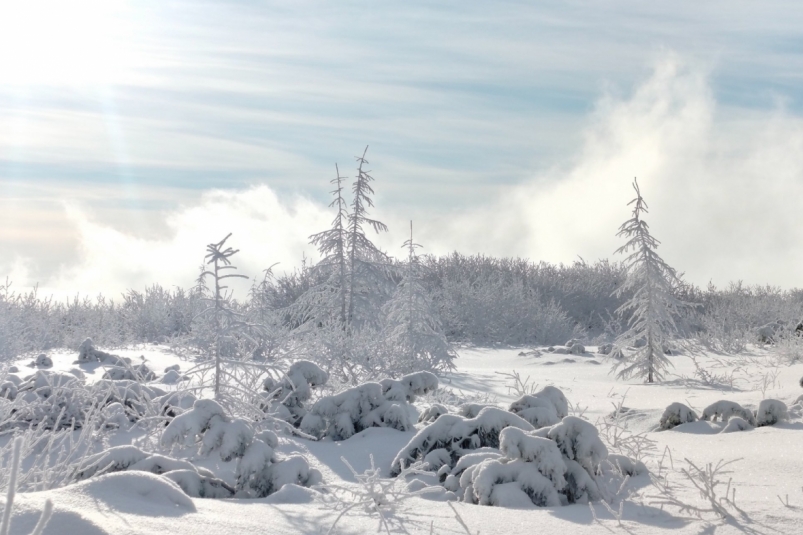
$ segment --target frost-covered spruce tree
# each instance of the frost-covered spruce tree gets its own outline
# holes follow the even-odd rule
[[[634,179],[633,185],[637,196],[628,204],[633,206],[632,217],[621,225],[617,235],[626,239],[626,244],[616,250],[616,254],[627,254],[624,263],[627,273],[625,281],[613,294],[618,297],[632,293],[632,297],[616,310],[620,318],[631,313],[627,330],[616,339],[612,355],[618,358],[613,368],[619,378],[625,379],[634,376],[645,378],[648,383],[661,380],[665,370],[672,365],[663,352],[667,341],[679,332],[676,319],[687,304],[675,298],[672,287],[680,281],[675,270],[655,253],[660,242],[650,234],[648,225],[641,216],[648,211],[648,207],[641,195],[638,182]],[[632,354],[624,348],[638,346]]]
[[[370,228],[378,233],[388,231],[386,224],[369,217],[368,209],[373,206],[371,181],[375,180],[365,168],[368,162],[365,158],[367,146],[363,155],[357,158],[358,166],[356,178],[352,186],[353,198],[349,206],[343,196],[344,180],[339,173],[331,182],[336,186],[332,192],[334,199],[330,205],[337,210],[331,228],[310,236],[310,243],[316,246],[322,259],[314,268],[314,273],[324,281],[309,289],[293,306],[295,319],[298,324],[312,323],[320,327],[340,328],[348,333],[365,325],[376,326],[380,317],[381,306],[389,296],[391,284],[387,275],[388,257],[366,236],[366,230]]]
[[[349,218],[348,205],[343,196],[343,179],[336,164],[336,178],[330,181],[335,187],[330,193],[335,197],[329,206],[335,208],[336,212],[331,228],[310,236],[310,243],[317,247],[321,259],[313,269],[324,278],[324,282],[311,289],[295,306],[301,323],[311,320],[322,324],[335,318],[339,328],[345,328],[347,321],[347,305],[351,266],[347,254],[349,246]]]
[[[437,370],[452,369],[455,353],[445,336],[429,295],[423,284],[424,267],[420,262],[415,250],[421,246],[413,242],[412,221],[410,227],[410,237],[402,246],[408,250],[408,259],[403,271],[403,276],[392,298],[382,307],[386,317],[385,337],[393,352],[402,361],[395,369],[405,372],[424,369]]]
[[[352,186],[353,199],[348,217],[347,238],[347,258],[349,269],[347,299],[347,322],[349,327],[376,323],[382,303],[390,291],[387,270],[388,257],[366,235],[366,229],[371,227],[376,233],[387,232],[388,228],[385,224],[369,217],[368,208],[374,207],[371,196],[375,193],[370,184],[375,180],[364,167],[369,163],[365,158],[368,149],[367,145],[363,155],[356,158],[358,164],[357,177]]]
[[[245,335],[248,329],[258,329],[258,325],[248,323],[240,312],[235,311],[231,305],[231,293],[228,286],[223,282],[231,278],[249,278],[245,275],[229,272],[237,269],[231,262],[230,258],[239,251],[225,245],[231,234],[230,233],[219,242],[206,245],[207,253],[205,257],[205,268],[199,277],[199,284],[203,282],[206,277],[211,277],[214,284],[211,297],[205,299],[210,305],[198,316],[211,315],[211,327],[214,338],[211,351],[214,362],[214,368],[213,379],[215,400],[221,400],[221,386],[223,382],[224,371],[222,367],[224,359],[224,345],[233,344],[235,335]]]

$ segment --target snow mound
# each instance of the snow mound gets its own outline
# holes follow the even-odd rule
[[[196,508],[191,498],[187,496],[177,484],[165,477],[145,472],[121,472],[104,475],[86,482],[80,483],[80,487],[75,490],[109,504],[113,509],[146,516],[151,516],[165,510],[177,510],[184,513],[195,512]]]
[[[719,433],[727,433],[743,431],[747,431],[753,429],[753,425],[752,425],[742,418],[737,416],[732,416],[724,427]]]

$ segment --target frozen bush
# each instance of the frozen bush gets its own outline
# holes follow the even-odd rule
[[[80,345],[78,351],[78,362],[96,362],[94,361],[107,362],[110,364],[115,364],[121,360],[121,357],[104,352],[95,348],[93,340],[90,338],[86,338]]]
[[[161,439],[162,447],[170,447],[174,444],[189,441],[193,443],[212,426],[215,420],[225,422],[229,421],[223,408],[216,401],[208,399],[194,401],[192,409],[177,416],[170,422],[163,432]]]
[[[209,428],[204,434],[200,451],[201,455],[207,455],[214,451],[218,451],[222,460],[226,463],[234,458],[242,457],[246,449],[254,441],[254,431],[250,424],[240,419],[228,422],[221,419],[214,419]]]
[[[424,458],[431,451],[437,449],[446,449],[452,456],[452,465],[465,454],[482,447],[499,448],[499,436],[502,430],[508,427],[515,427],[525,430],[533,430],[533,426],[525,420],[514,414],[495,407],[486,407],[474,418],[469,419],[456,415],[445,414],[418,432],[396,456],[391,465],[391,475],[398,475],[404,468]]]
[[[187,461],[155,454],[150,454],[133,446],[120,446],[108,449],[85,459],[76,467],[72,477],[74,481],[80,481],[104,474],[125,471],[140,471],[164,476],[178,484],[185,493],[192,497],[211,498],[228,498],[234,495],[235,489],[220,479],[216,478],[210,470],[198,467]]]
[[[86,458],[76,467],[72,477],[76,481],[84,480],[92,477],[99,473],[108,473],[126,470],[132,465],[148,457],[148,454],[139,448],[132,445],[124,445],[110,448],[104,451]]]
[[[539,428],[554,425],[561,421],[561,419],[568,415],[568,401],[562,392],[558,388],[551,386],[547,386],[540,391],[530,395],[525,395],[513,402],[509,408],[510,411],[520,416],[532,424],[535,428]]]
[[[684,404],[678,402],[674,402],[667,407],[661,417],[659,424],[659,428],[663,430],[668,430],[682,424],[697,421],[698,417],[696,413],[690,408]]]
[[[303,404],[311,398],[313,389],[323,385],[328,381],[329,375],[314,363],[307,361],[298,361],[292,364],[284,376],[279,381],[269,376],[263,381],[263,388],[270,401],[266,404],[266,409],[278,417],[285,420],[297,426],[308,411]]]
[[[505,463],[500,460],[487,460],[466,472],[461,479],[461,484],[465,478],[464,500],[481,505],[492,505],[504,507],[521,507],[526,505],[547,506],[553,507],[562,505],[558,491],[553,482],[539,472],[533,464],[524,462],[520,460]]]
[[[567,415],[561,422],[549,428],[540,429],[535,432],[539,436],[544,436],[556,442],[558,447],[566,458],[577,462],[590,473],[596,473],[599,463],[608,457],[607,448],[600,439],[598,430],[590,423],[577,417]]]
[[[420,423],[429,423],[433,422],[439,418],[442,414],[448,414],[448,409],[444,406],[440,404],[433,404],[433,405],[424,410],[420,415],[418,421]],[[0,384],[0,396],[2,396],[2,387]]]
[[[781,320],[775,320],[777,321],[769,322],[757,328],[757,340],[762,343],[774,343],[778,335],[785,327],[785,323]]]
[[[497,408],[494,404],[480,403],[465,403],[459,407],[458,412],[459,415],[465,418],[475,418],[484,408],[489,407]]]
[[[34,361],[31,364],[32,367],[44,368],[48,368],[53,366],[53,362],[51,358],[46,354],[43,353],[38,355]]]
[[[501,431],[499,440],[501,452],[470,453],[461,457],[452,470],[442,466],[438,473],[446,488],[456,493],[465,501],[473,503],[508,507],[565,505],[600,500],[602,495],[594,475],[603,472],[603,464],[614,468],[613,476],[623,482],[623,476],[646,472],[644,465],[620,456],[608,458],[607,450],[600,440],[596,429],[589,423],[568,415],[559,423],[549,428],[527,430],[510,426]]]
[[[292,456],[282,461],[277,461],[272,446],[261,440],[255,440],[250,444],[239,461],[235,473],[238,496],[245,497],[262,497],[267,496],[279,490],[284,484],[292,484],[309,487],[319,484],[322,480],[320,472],[316,469],[310,468],[305,458],[298,456]]]
[[[753,429],[753,425],[752,425],[742,418],[738,416],[733,416],[727,420],[727,424],[725,426],[721,431],[721,433],[727,433],[734,432],[745,431]]]
[[[460,485],[459,481],[463,473],[467,470],[483,462],[488,459],[498,459],[502,457],[502,453],[496,448],[479,448],[463,455],[458,460],[452,468],[448,465],[443,465],[438,471],[438,475],[443,482],[446,489],[457,493],[460,489]],[[441,450],[432,450],[436,452]]]
[[[737,403],[726,400],[720,400],[706,407],[701,415],[701,419],[707,421],[717,421],[718,418],[725,422],[734,416],[738,416],[748,422],[751,426],[755,426],[755,418],[751,411],[747,410]]]
[[[403,376],[399,380],[389,379],[384,379],[379,382],[382,386],[383,396],[390,401],[405,401],[411,403],[415,401],[418,396],[422,396],[437,390],[439,384],[437,376],[430,372],[426,371],[420,371]]]
[[[599,346],[598,345],[597,353],[604,355],[608,355],[612,352],[613,348],[613,344],[607,343],[606,343]]]
[[[130,424],[131,421],[123,405],[118,402],[115,402],[108,405],[103,409],[101,419],[105,427],[110,428],[122,428]]]
[[[0,386],[0,398],[8,399],[9,400],[13,400],[17,397],[18,391],[18,387],[14,382],[10,381],[4,381]]]
[[[787,405],[780,400],[772,399],[766,399],[761,401],[756,412],[755,424],[757,427],[773,425],[781,421],[788,419]]]
[[[502,431],[500,438],[502,457],[486,459],[465,469],[459,480],[460,493],[464,500],[483,505],[492,505],[508,507],[533,506],[557,506],[600,499],[600,492],[592,475],[579,463],[569,459],[562,453],[555,441],[546,438],[533,435],[516,428],[508,427]],[[455,478],[449,482],[454,485]]]
[[[183,378],[179,372],[174,369],[170,369],[165,373],[161,379],[162,384],[175,384],[181,381]]]
[[[123,362],[122,365],[116,364],[105,368],[104,379],[119,380],[128,380],[140,382],[147,382],[155,380],[156,376],[144,363],[135,366],[131,366]]]
[[[541,474],[549,478],[556,487],[560,489],[565,485],[564,475],[567,470],[561,452],[554,441],[545,438],[528,435],[521,429],[509,427],[502,430],[500,434],[500,450],[507,459],[518,460],[533,464]]]
[[[378,383],[365,383],[332,396],[323,397],[315,403],[301,421],[300,429],[304,432],[319,438],[326,436],[334,440],[344,440],[365,429],[372,427],[390,427],[403,431],[414,428],[408,410],[409,406],[405,401],[394,403],[384,398],[382,385]]]

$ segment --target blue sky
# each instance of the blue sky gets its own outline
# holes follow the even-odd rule
[[[0,245],[7,253],[1,266],[24,287],[37,282],[52,291],[112,292],[157,281],[182,284],[203,254],[203,246],[241,220],[243,263],[253,272],[279,258],[288,269],[307,251],[306,236],[327,221],[327,191],[336,161],[346,175],[365,144],[377,182],[377,216],[392,225],[383,245],[395,250],[409,218],[419,222],[419,239],[432,253],[456,249],[560,262],[611,256],[633,175],[641,178],[667,259],[695,282],[736,280],[798,286],[793,269],[767,267],[762,255],[778,255],[789,264],[798,260],[790,204],[778,209],[773,191],[794,193],[803,180],[798,159],[786,160],[798,147],[803,99],[803,8],[796,2],[418,2],[185,2],[94,0],[32,2],[0,5]],[[137,255],[183,251],[174,272],[131,260]],[[258,205],[245,209],[237,196],[275,207],[273,214],[260,214]],[[285,233],[267,245],[264,234],[272,224]],[[99,261],[111,249],[119,262]],[[708,227],[705,240],[688,231]],[[234,205],[254,216],[231,215]]]

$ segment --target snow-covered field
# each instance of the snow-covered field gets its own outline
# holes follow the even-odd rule
[[[394,533],[546,533],[575,534],[612,532],[697,534],[704,533],[751,533],[784,534],[803,533],[803,421],[798,400],[803,364],[780,365],[771,350],[757,349],[740,356],[699,355],[696,363],[718,376],[703,380],[688,356],[672,356],[672,375],[660,384],[615,380],[605,359],[592,351],[580,355],[548,353],[543,348],[489,349],[463,348],[459,352],[456,371],[441,377],[439,393],[416,400],[419,411],[436,402],[448,405],[468,400],[490,402],[506,409],[517,396],[511,389],[513,371],[538,389],[550,384],[561,389],[570,402],[570,413],[596,424],[610,453],[619,453],[618,446],[640,444],[647,449],[643,460],[654,477],[666,478],[675,499],[691,506],[708,508],[706,501],[682,472],[690,462],[704,470],[707,464],[733,460],[715,491],[720,498],[726,495],[736,506],[727,505],[728,519],[704,512],[702,518],[669,505],[662,506],[658,490],[647,474],[633,476],[617,494],[610,511],[601,502],[554,507],[509,508],[482,506],[406,495],[404,481],[384,479],[373,482],[377,485],[394,485],[397,492],[386,492],[387,502],[374,509],[356,506],[344,512],[349,496],[340,490],[340,502],[332,502],[330,494],[291,485],[264,499],[191,499],[165,477],[135,471],[109,474],[45,492],[17,493],[10,533],[28,534],[33,528],[46,499],[53,500],[54,514],[44,533],[67,535],[101,534],[314,533],[336,533],[369,533],[380,529],[380,511]],[[349,465],[359,474],[371,468],[371,459],[385,477],[396,454],[417,432],[373,427],[342,441],[313,441],[281,434],[277,451],[280,455],[301,454],[322,473],[325,486],[362,490]],[[697,411],[723,398],[753,409],[766,398],[782,400],[790,409],[789,421],[747,431],[722,433],[723,423],[698,421],[666,431],[656,430],[663,411],[672,402],[682,402]],[[164,368],[178,363],[185,370],[192,365],[162,346],[143,346],[114,352],[138,362],[140,354],[160,377]],[[75,353],[52,353],[53,370],[81,369],[90,381],[99,379],[103,369],[96,364],[75,364]],[[226,479],[232,475],[235,462],[224,463],[217,457],[200,458],[197,454],[189,459]],[[112,434],[110,445],[127,444],[141,437],[138,429]],[[32,373],[27,360],[16,363],[21,376]]]

